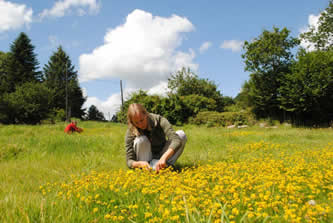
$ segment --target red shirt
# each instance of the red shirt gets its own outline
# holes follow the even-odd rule
[[[64,131],[65,132],[67,133],[71,131],[72,132],[76,131],[79,132],[80,132],[80,131],[77,126],[73,123],[69,123],[71,124],[67,125]]]

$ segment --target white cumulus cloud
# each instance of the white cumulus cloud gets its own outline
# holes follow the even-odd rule
[[[198,65],[193,62],[195,55],[194,51],[190,49],[186,53],[176,49],[181,45],[184,38],[182,34],[188,32],[193,31],[194,27],[188,19],[175,15],[168,18],[154,16],[150,13],[140,10],[135,10],[127,16],[125,23],[113,29],[108,30],[104,38],[104,44],[94,49],[91,53],[81,55],[79,59],[79,72],[81,81],[87,81],[97,79],[107,79],[118,78],[126,81],[128,87],[133,88],[140,88],[147,90],[166,81],[170,74],[184,66],[196,70]]]
[[[167,96],[168,88],[168,83],[165,81],[163,81],[161,82],[157,85],[148,90],[147,94],[148,93],[150,95],[156,95],[163,96]]]
[[[95,105],[98,109],[99,111],[103,112],[104,116],[108,120],[121,109],[121,93],[115,93],[109,96],[106,100],[102,100],[96,97],[87,97],[88,92],[84,87],[83,92],[84,96],[88,98],[87,99],[82,108],[86,108],[88,112],[88,110],[91,105]],[[123,89],[123,99],[124,101],[130,97],[132,93],[136,92],[137,90],[138,89],[128,88],[127,87]],[[147,92],[150,94],[154,94],[154,92]]]
[[[243,41],[235,40],[226,40],[221,44],[220,48],[225,49],[231,49],[233,53],[234,52],[237,52],[241,50],[244,43]]]
[[[205,42],[201,45],[199,49],[200,53],[202,53],[209,49],[212,45],[212,43],[208,41]]]
[[[199,66],[192,61],[195,57],[195,53],[191,48],[186,52],[178,50],[182,43],[184,37],[183,33],[194,31],[194,27],[188,19],[176,15],[166,18],[152,15],[151,13],[140,10],[135,10],[127,16],[124,24],[118,26],[113,29],[108,30],[104,38],[104,44],[95,48],[91,53],[83,54],[79,57],[79,67],[80,81],[87,81],[99,79],[103,80],[116,78],[123,80],[126,85],[124,89],[124,100],[132,93],[140,89],[146,90],[150,94],[154,94],[166,96],[167,88],[167,80],[171,73],[173,73],[183,67],[189,67],[195,71]],[[104,113],[107,119],[118,111],[121,105],[121,97],[119,92],[110,96],[107,100],[103,101],[95,97],[88,97],[85,107],[88,107],[93,104]]]
[[[32,18],[33,10],[25,5],[23,4],[19,4],[13,3],[8,1],[0,0],[0,33],[6,31],[13,29],[17,29],[25,25],[28,26],[32,22]]]
[[[92,14],[98,12],[100,7],[100,3],[95,0],[64,0],[60,1],[56,1],[51,9],[46,9],[42,11],[38,16],[42,19],[46,17],[62,17],[71,12],[74,11],[77,15],[82,16],[88,13]]]

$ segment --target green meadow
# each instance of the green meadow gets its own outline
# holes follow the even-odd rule
[[[113,222],[112,218],[105,209],[98,215],[100,208],[84,207],[81,211],[78,201],[70,199],[64,200],[58,199],[56,207],[52,206],[56,200],[58,189],[53,189],[45,195],[41,190],[41,186],[58,182],[70,182],[72,176],[88,175],[92,172],[105,172],[128,171],[125,160],[124,139],[127,125],[111,123],[90,122],[79,122],[79,126],[84,129],[84,133],[68,135],[64,133],[65,123],[59,123],[52,125],[47,124],[34,126],[24,125],[0,125],[0,222]],[[312,150],[332,153],[333,143],[333,129],[318,129],[296,128],[284,125],[273,128],[250,127],[241,129],[213,128],[186,125],[184,126],[175,126],[174,130],[183,129],[187,135],[188,141],[183,154],[178,161],[175,168],[180,172],[185,169],[214,164],[220,162],[231,165],[269,158],[277,161],[296,154],[309,154]],[[220,214],[221,218],[214,221],[212,215],[205,217],[204,213],[193,215],[187,213],[183,217],[165,218],[163,222],[260,222],[264,221],[271,222],[289,221],[287,217],[283,218],[285,211],[281,213],[281,218],[268,218],[260,215],[256,218],[247,218],[248,212],[243,207],[238,209],[242,214],[237,218],[237,211],[232,207],[234,219],[230,215],[224,218],[226,207]],[[333,188],[328,186],[316,199],[328,205],[326,215],[313,218],[319,222],[332,222],[333,204]],[[121,222],[154,222],[153,218],[149,220],[149,212],[142,210],[132,218],[116,219]],[[132,205],[142,200],[144,195],[136,195],[140,198],[129,198],[128,203],[122,205]],[[333,157],[329,156],[325,161],[325,165],[329,164],[333,165]],[[316,221],[303,217],[298,222],[314,222]],[[333,182],[333,175],[328,175],[325,182]],[[304,156],[305,162],[312,162],[312,156]],[[156,214],[155,222],[165,216]]]

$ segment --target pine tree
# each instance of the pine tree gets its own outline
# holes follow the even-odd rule
[[[10,57],[8,73],[8,78],[11,92],[15,91],[15,86],[18,86],[24,83],[31,82],[39,82],[41,78],[41,72],[37,70],[39,67],[39,63],[34,52],[35,47],[31,44],[31,40],[29,38],[26,34],[22,32],[15,41],[11,44],[10,51]]]
[[[68,106],[68,113],[72,117],[82,118],[85,112],[85,110],[81,108],[86,99],[83,96],[82,90],[79,85],[77,76],[77,72],[68,55],[64,51],[60,45],[57,50],[50,58],[49,62],[45,65],[43,70],[44,72],[43,80],[48,88],[53,89],[54,93],[53,98],[52,107],[56,109],[62,109],[66,110],[66,85],[67,83]]]

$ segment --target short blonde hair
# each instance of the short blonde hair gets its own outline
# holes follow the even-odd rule
[[[129,127],[130,132],[136,136],[139,136],[140,134],[140,133],[137,128],[132,121],[134,116],[141,113],[142,114],[147,115],[148,113],[145,108],[141,104],[135,103],[131,104],[130,104],[128,108],[127,115],[128,129]]]

